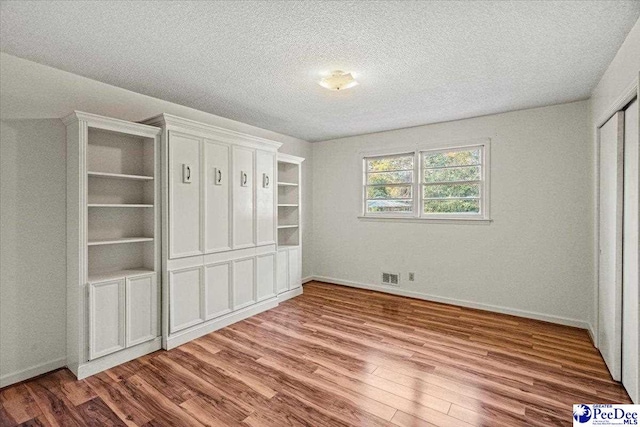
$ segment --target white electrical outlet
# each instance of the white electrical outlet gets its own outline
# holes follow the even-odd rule
[[[399,286],[400,276],[398,273],[393,273],[383,272],[382,275],[382,284],[384,285]]]
[[[409,272],[408,275],[408,280],[410,281],[414,281],[415,279],[415,273],[413,272]]]

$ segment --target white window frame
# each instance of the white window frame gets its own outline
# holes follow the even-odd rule
[[[361,196],[359,218],[365,220],[373,220],[406,222],[465,223],[491,223],[490,207],[491,141],[488,137],[480,139],[423,144],[411,147],[405,147],[392,150],[382,150],[361,152],[359,157],[361,188]],[[422,163],[423,159],[423,153],[456,150],[474,149],[479,147],[481,151],[480,208],[480,213],[459,213],[427,214],[423,213],[423,178],[424,168]],[[374,157],[390,157],[412,154],[414,158],[414,174],[412,186],[413,198],[413,212],[406,213],[366,212],[366,159]]]

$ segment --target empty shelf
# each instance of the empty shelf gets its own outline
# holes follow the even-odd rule
[[[299,225],[295,224],[291,224],[293,225],[278,225],[277,227],[278,229],[295,228],[299,227]]]
[[[153,204],[88,204],[87,206],[91,208],[106,208],[110,207],[117,208],[129,208],[127,207],[136,208],[150,208],[154,206]]]
[[[129,243],[144,242],[152,241],[155,239],[151,237],[129,237],[125,238],[103,239],[97,239],[88,241],[88,246],[106,245],[117,244]]]
[[[114,179],[136,180],[140,180],[149,181],[155,178],[152,176],[133,175],[123,174],[111,173],[99,172],[88,172],[88,176],[92,177],[96,177]]]
[[[297,207],[300,205],[296,204],[278,204],[279,207]]]
[[[295,183],[283,182],[278,182],[277,184],[280,186],[297,186],[300,184]]]
[[[101,273],[97,273],[89,274],[88,281],[94,283],[103,281],[121,279],[127,277],[132,277],[145,275],[149,274],[154,273],[154,270],[149,269],[145,268],[137,268],[135,269],[128,269],[115,271],[111,272]]]

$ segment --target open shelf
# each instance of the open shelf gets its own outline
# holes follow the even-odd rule
[[[97,172],[88,172],[88,176],[93,177],[110,179],[131,180],[150,181],[154,179],[154,176],[135,175],[121,174],[117,173]]]
[[[277,182],[278,186],[297,186],[300,184],[289,182]]]
[[[87,206],[91,208],[151,208],[155,205],[151,204],[88,204]]]
[[[89,282],[100,282],[109,280],[122,279],[120,278],[139,276],[154,273],[154,270],[142,267],[138,268],[126,269],[102,273],[94,273],[89,275],[88,278]]]
[[[103,239],[96,239],[88,241],[88,246],[108,245],[115,244],[133,243],[154,241],[154,237],[127,237],[125,238]]]
[[[300,226],[296,224],[292,224],[290,225],[278,225],[277,228],[280,229],[294,228],[298,228]]]
[[[300,205],[296,204],[288,204],[284,203],[282,204],[278,204],[278,207],[297,207]]]

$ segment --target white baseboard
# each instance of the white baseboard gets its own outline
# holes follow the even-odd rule
[[[388,286],[374,285],[328,277],[320,276],[313,276],[311,280],[314,280],[369,290],[424,300],[489,311],[504,314],[512,315],[530,319],[538,320],[590,330],[591,325],[587,322],[579,320],[541,313],[481,303],[444,297]]]
[[[23,381],[27,380],[31,378],[66,366],[66,358],[60,358],[37,365],[14,373],[6,374],[0,377],[0,388]]]
[[[190,341],[247,318],[262,312],[273,308],[278,305],[278,297],[274,297],[215,319],[210,320],[203,323],[178,332],[169,336],[167,340],[166,350],[169,350]]]
[[[76,372],[72,367],[68,367],[76,376],[80,380],[118,365],[132,360],[161,349],[161,337],[157,337],[156,339],[139,344],[133,347],[122,350],[110,355],[101,357],[78,366]]]
[[[597,335],[595,331],[595,329],[591,323],[589,323],[588,326],[587,330],[594,346],[594,347],[598,348],[597,343]]]
[[[314,280],[314,276],[308,276],[301,279],[301,283],[304,284]]]
[[[277,296],[278,300],[278,303],[281,303],[289,299],[293,298],[302,294],[303,290],[302,286],[298,287],[298,288],[284,292],[280,294]]]

